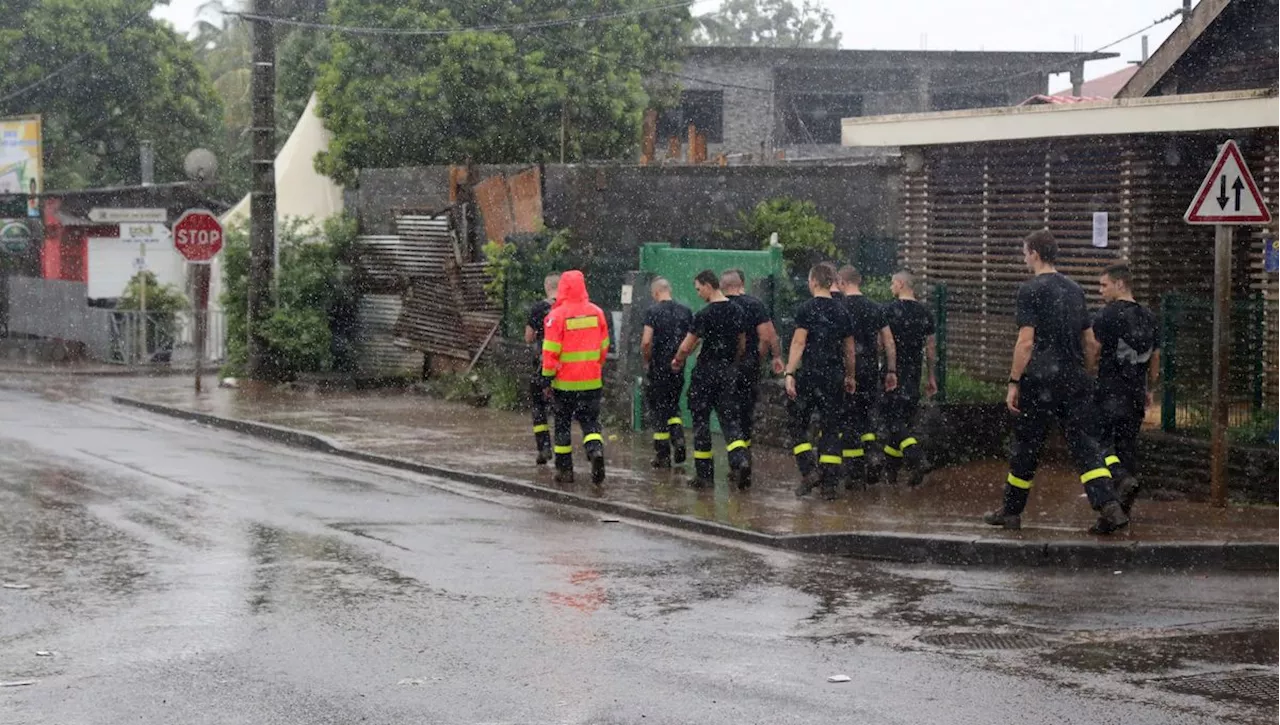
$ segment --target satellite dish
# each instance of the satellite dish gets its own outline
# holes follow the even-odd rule
[[[191,180],[202,183],[212,181],[215,177],[217,170],[217,161],[215,155],[209,150],[202,148],[196,148],[188,153],[184,160],[184,171]]]

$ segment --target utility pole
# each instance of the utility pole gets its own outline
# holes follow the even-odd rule
[[[143,186],[148,186],[154,184],[154,149],[153,142],[149,140],[142,140],[140,143],[140,172],[141,182]]]
[[[274,25],[268,20],[258,19],[253,21],[253,66],[251,80],[252,114],[252,161],[250,265],[248,283],[248,322],[247,375],[250,380],[262,380],[267,372],[266,342],[259,332],[262,324],[271,313],[275,247],[276,190],[274,177],[275,131],[274,97],[275,89],[275,48]],[[273,11],[273,0],[254,0],[255,15],[270,17]]]

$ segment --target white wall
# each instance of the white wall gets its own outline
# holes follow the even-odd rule
[[[139,257],[139,244],[135,242],[126,242],[116,238],[89,238],[88,244],[87,296],[92,299],[118,297],[122,295],[127,284],[137,272],[133,262]],[[187,282],[185,259],[173,248],[172,243],[167,241],[147,244],[146,255],[147,269],[155,274],[159,283],[173,285],[185,294]]]

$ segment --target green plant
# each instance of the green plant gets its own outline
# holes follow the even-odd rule
[[[813,203],[784,196],[760,202],[749,214],[740,212],[739,217],[742,227],[742,232],[758,244],[767,248],[772,234],[776,232],[783,251],[783,257],[792,273],[802,272],[818,261],[835,257],[838,251],[834,243],[834,225],[821,217]]]
[[[871,277],[864,278],[860,288],[864,295],[870,299],[881,303],[893,300],[893,296],[890,290],[891,277],[885,276]]]
[[[258,330],[265,342],[269,377],[289,380],[301,373],[350,370],[354,368],[357,329],[355,312],[359,294],[349,263],[355,239],[355,222],[348,217],[333,218],[319,228],[308,219],[286,218],[277,236],[279,265],[274,292],[274,309]],[[242,375],[247,361],[249,240],[243,224],[228,229],[224,249],[224,289],[221,300],[227,325],[227,359],[223,374]]]
[[[510,411],[520,410],[524,407],[522,402],[521,379],[518,375],[508,369],[495,366],[486,366],[478,369],[479,376],[478,385],[481,392],[487,395],[489,407],[501,410]]]
[[[1000,403],[1006,399],[1007,387],[1001,384],[980,380],[961,368],[952,366],[947,369],[946,384],[946,399],[948,403]]]
[[[145,302],[147,312],[158,314],[171,313],[188,309],[189,303],[185,296],[173,285],[160,284],[155,274],[149,271],[143,271],[135,275],[127,284],[123,293],[118,302],[117,309],[133,311],[142,309],[143,292],[145,288]]]
[[[503,331],[509,335],[523,329],[524,317],[531,304],[545,297],[544,280],[549,273],[580,267],[589,262],[590,255],[581,253],[572,243],[572,235],[568,229],[554,230],[545,229],[537,233],[513,235],[502,244],[491,240],[482,248],[486,258],[486,271],[491,279],[484,288],[491,302],[504,309]]]

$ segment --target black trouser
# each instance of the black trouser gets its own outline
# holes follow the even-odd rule
[[[854,393],[846,396],[846,409],[845,424],[841,431],[842,457],[848,474],[852,476],[865,464],[867,454],[877,440],[876,429],[876,414],[877,404],[880,398],[880,389],[874,381],[867,381],[864,388],[864,381],[859,381]]]
[[[845,422],[845,395],[842,370],[831,371],[816,371],[798,375],[796,381],[797,396],[787,402],[793,452],[800,474],[807,477],[818,465],[821,469],[823,486],[835,486],[842,463],[840,434]],[[819,437],[816,455],[809,436],[811,422],[816,412]]]
[[[1009,473],[1005,490],[1004,513],[1019,514],[1024,510],[1038,463],[1038,457],[1052,421],[1057,420],[1066,439],[1069,454],[1079,474],[1090,504],[1096,510],[1115,499],[1110,472],[1105,465],[1102,450],[1092,434],[1091,418],[1094,413],[1091,394],[1092,383],[1081,369],[1044,381],[1024,377],[1020,386],[1019,399],[1020,412],[1014,419]]]
[[[737,410],[742,437],[750,448],[753,436],[755,410],[757,402],[760,377],[760,369],[758,364],[743,363],[738,369],[733,381],[733,395],[736,400]]]
[[[540,373],[535,373],[529,382],[530,387],[532,420],[536,447],[540,453],[544,452],[550,454],[552,450],[552,442],[549,421],[549,411],[551,404],[545,395],[545,384]]]
[[[910,466],[918,465],[922,456],[922,450],[917,439],[911,432],[919,407],[919,378],[906,381],[915,385],[906,385],[885,393],[881,405],[884,427],[883,449],[887,466],[893,467],[901,464],[905,460]]]
[[[747,445],[742,435],[734,393],[732,364],[706,364],[699,362],[692,373],[688,395],[688,402],[692,418],[695,467],[695,475],[698,480],[711,481],[714,477],[714,468],[711,426],[711,414],[715,412],[727,445],[730,468],[737,469],[747,465]]]
[[[1098,425],[1097,440],[1106,455],[1105,462],[1115,480],[1128,476],[1136,476],[1138,472],[1138,438],[1145,415],[1145,391],[1134,393],[1106,394],[1101,392],[1095,397]]]
[[[598,389],[586,391],[574,391],[554,390],[554,399],[555,467],[559,470],[573,470],[571,431],[573,421],[577,421],[583,434],[584,447],[589,458],[603,454],[603,439],[599,417],[602,391]]]
[[[649,424],[653,431],[654,446],[658,459],[667,460],[671,459],[672,445],[678,451],[683,450],[685,446],[683,423],[680,408],[680,399],[684,384],[683,374],[671,372],[669,368],[663,369],[651,369],[648,375],[646,410]]]

